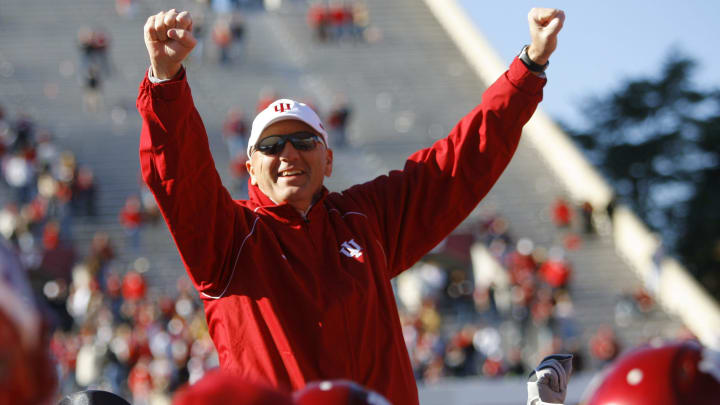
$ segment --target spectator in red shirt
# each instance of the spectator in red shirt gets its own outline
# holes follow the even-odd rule
[[[562,198],[558,198],[555,202],[552,207],[552,217],[553,221],[558,228],[567,228],[570,226],[572,218],[572,212],[567,201]]]
[[[121,290],[124,300],[129,301],[135,301],[143,299],[145,296],[147,289],[146,283],[142,275],[135,271],[133,270],[127,272],[123,278]]]
[[[570,265],[564,260],[562,252],[559,248],[555,247],[551,249],[548,259],[540,266],[539,272],[544,281],[553,288],[559,288],[566,289],[572,273]]]
[[[346,130],[351,114],[351,107],[343,97],[338,97],[338,98],[331,109],[327,120],[332,144],[337,147],[344,147],[347,141]]]
[[[75,251],[71,243],[61,238],[60,229],[60,225],[55,221],[50,221],[44,227],[42,240],[43,252],[41,266],[42,270],[42,277],[48,279],[61,279],[69,281],[73,265],[75,261]]]
[[[95,184],[93,171],[88,167],[83,166],[78,170],[77,177],[72,185],[72,202],[77,213],[90,216],[94,216],[96,212],[96,184]]]
[[[219,53],[219,62],[223,64],[229,63],[231,59],[230,51],[233,43],[233,37],[230,25],[226,19],[220,18],[216,22],[212,28],[211,37],[217,48]]]
[[[329,21],[333,40],[341,40],[345,35],[350,33],[352,21],[352,10],[342,2],[337,0],[333,0],[330,4],[328,8]]]
[[[322,2],[316,1],[311,4],[308,10],[307,19],[308,24],[313,31],[316,39],[321,42],[325,42],[328,38],[328,34],[329,16],[327,8]]]
[[[133,401],[131,402],[138,404],[143,404],[148,403],[152,388],[153,388],[151,374],[149,368],[150,358],[146,357],[142,357],[132,368],[128,377],[128,385],[132,394]]]
[[[616,358],[620,351],[620,347],[615,334],[611,326],[605,325],[600,327],[590,341],[590,351],[593,358],[600,362],[601,365],[604,365]]]
[[[120,214],[120,222],[124,228],[127,236],[128,244],[136,253],[140,251],[141,237],[140,233],[143,220],[140,199],[134,195],[128,197],[124,206]]]

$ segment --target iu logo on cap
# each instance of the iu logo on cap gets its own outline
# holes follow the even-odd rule
[[[343,242],[341,246],[340,252],[348,257],[359,259],[362,255],[362,247],[353,240],[355,239],[351,239],[351,240]]]
[[[286,110],[290,110],[291,108],[290,104],[288,103],[279,103],[274,106],[274,110],[281,113],[285,111]]]

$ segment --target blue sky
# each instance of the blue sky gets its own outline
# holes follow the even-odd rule
[[[680,51],[700,62],[695,75],[698,86],[720,88],[720,23],[720,1],[712,0],[669,1],[665,0],[607,0],[602,2],[558,0],[541,3],[522,0],[457,0],[504,60],[509,61],[529,39],[526,16],[529,10],[536,6],[553,7],[565,10],[567,18],[548,72],[549,80],[541,107],[553,117],[576,123],[582,122],[578,107],[586,96],[604,94],[609,90],[617,88],[625,79],[642,75],[658,75],[663,62],[672,49]]]

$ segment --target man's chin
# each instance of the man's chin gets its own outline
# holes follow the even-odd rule
[[[288,203],[301,210],[305,209],[300,206],[305,207],[310,205],[317,191],[315,192],[310,191],[309,185],[297,186],[288,186],[290,185],[284,187],[275,189],[276,193],[273,199],[278,204]]]
[[[309,193],[306,193],[302,187],[296,186],[283,187],[285,188],[276,194],[279,200],[278,203],[289,203],[291,204],[298,201],[302,201],[303,199],[312,198],[305,195]]]

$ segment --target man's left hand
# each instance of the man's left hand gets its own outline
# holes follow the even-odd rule
[[[528,15],[529,28],[532,42],[527,51],[531,60],[538,64],[543,65],[548,62],[550,56],[555,50],[557,46],[557,37],[563,26],[565,18],[564,11],[558,9],[546,8],[532,8]]]

